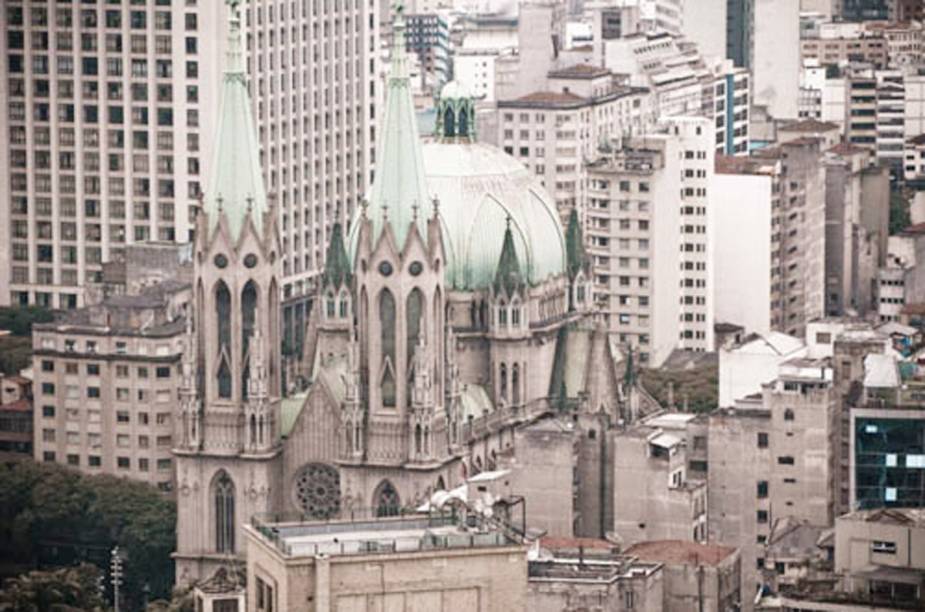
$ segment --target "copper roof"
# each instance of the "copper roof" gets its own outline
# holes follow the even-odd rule
[[[627,549],[626,554],[633,555],[644,561],[681,564],[702,564],[715,566],[736,552],[737,548],[712,544],[703,544],[690,541],[674,540],[640,542]]]

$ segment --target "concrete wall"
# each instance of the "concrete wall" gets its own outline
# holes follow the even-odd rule
[[[770,331],[770,307],[771,295],[769,270],[771,265],[771,176],[762,175],[716,174],[711,203],[715,211],[714,272],[715,317],[717,321],[742,325],[748,333],[764,334]]]
[[[574,516],[572,493],[573,487],[573,472],[575,464],[575,431],[565,427],[556,421],[546,420],[532,427],[517,430],[515,434],[515,460],[510,466],[512,473],[513,493],[525,496],[527,527],[545,529],[550,536],[572,537]]]
[[[799,30],[799,0],[754,0],[754,40],[752,64],[753,76],[753,104],[766,105],[771,115],[779,119],[792,119],[798,116],[797,105],[799,86],[800,57]]]

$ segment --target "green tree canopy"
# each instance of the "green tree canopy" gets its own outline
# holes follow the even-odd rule
[[[33,323],[44,323],[53,321],[54,317],[53,313],[46,309],[35,306],[22,306],[20,307],[4,307],[0,308],[0,330],[9,330],[13,335],[20,336],[25,336],[30,335]]]
[[[78,566],[48,571],[34,571],[9,579],[0,593],[0,612],[60,612],[73,611],[90,612],[103,610],[105,605],[98,591],[97,581],[101,574],[98,568],[90,564],[82,564]]]
[[[57,465],[23,461],[0,466],[0,547],[5,551],[9,561],[44,566],[69,565],[81,561],[90,561],[105,570],[109,563],[109,551],[118,544],[125,557],[124,590],[128,604],[134,609],[140,608],[145,597],[166,597],[170,595],[174,580],[174,569],[171,554],[175,546],[176,504],[150,485],[109,476],[87,476]]]

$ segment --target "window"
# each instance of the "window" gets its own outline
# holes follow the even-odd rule
[[[88,458],[88,467],[101,467],[101,460],[100,456],[89,455]]]
[[[100,368],[99,364],[87,364],[86,368],[86,372],[88,376],[100,376]]]
[[[756,519],[759,524],[763,524],[768,522],[768,512],[765,510],[758,510],[756,515]]]
[[[41,387],[43,395],[55,395],[55,383],[42,383]]]
[[[273,612],[274,608],[274,591],[273,587],[257,576],[256,582],[257,610],[259,612]]]
[[[779,465],[795,465],[794,457],[790,456],[779,456],[777,460]]]
[[[768,448],[769,442],[768,434],[765,432],[759,432],[757,435],[757,444],[758,448]]]
[[[54,361],[44,360],[41,363],[41,368],[43,372],[54,372]]]
[[[128,411],[117,411],[117,423],[130,423],[130,418]]]
[[[896,554],[896,543],[889,541],[878,541],[876,540],[871,543],[871,552],[875,553],[884,554]]]
[[[87,398],[98,399],[100,396],[100,388],[95,386],[90,386],[92,387],[87,387]]]
[[[117,457],[117,467],[120,469],[130,469],[130,459],[127,457]]]
[[[45,405],[42,409],[44,418],[55,418],[55,406],[51,405]]]
[[[373,497],[373,502],[376,509],[376,517],[391,516],[397,516],[400,512],[401,506],[399,494],[390,481],[384,480],[377,488]]]
[[[226,472],[221,471],[217,477],[213,488],[214,502],[215,542],[216,551],[222,553],[235,553],[235,486]]]
[[[768,490],[769,486],[768,481],[758,481],[757,486],[757,498],[768,498]]]
[[[149,460],[146,458],[139,458],[138,465],[139,471],[145,472],[149,472]]]
[[[156,377],[159,379],[170,378],[170,367],[164,366],[160,366],[162,367],[157,367],[156,372]]]

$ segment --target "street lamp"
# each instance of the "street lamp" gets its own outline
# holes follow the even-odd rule
[[[123,568],[123,561],[119,554],[119,547],[115,546],[111,552],[111,581],[113,588],[113,593],[114,611],[119,612],[119,589],[122,584]]]

